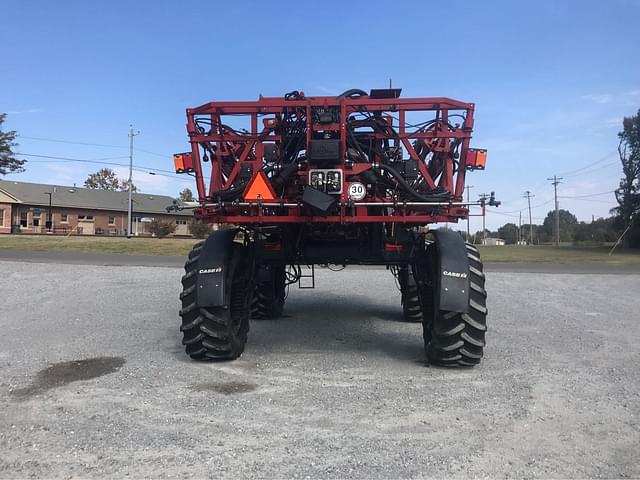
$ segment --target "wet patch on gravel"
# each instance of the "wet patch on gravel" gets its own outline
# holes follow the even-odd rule
[[[238,382],[222,382],[220,383],[204,383],[193,385],[191,389],[197,392],[206,392],[210,391],[227,395],[246,393],[253,391],[258,387],[254,383]]]
[[[64,386],[73,382],[88,380],[110,374],[119,370],[126,362],[124,358],[118,357],[98,357],[86,359],[55,363],[40,371],[32,384],[24,388],[18,389],[11,392],[11,395],[21,400],[25,400],[32,397],[46,392],[46,391]]]

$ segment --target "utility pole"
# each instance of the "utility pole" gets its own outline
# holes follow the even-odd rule
[[[547,178],[547,180],[552,181],[552,185],[554,186],[555,210],[555,245],[559,247],[560,239],[560,234],[559,230],[560,226],[559,221],[559,209],[557,193],[557,186],[563,178],[555,176],[552,178]]]
[[[129,161],[128,194],[128,213],[127,234],[127,238],[131,238],[132,222],[132,190],[133,184],[132,180],[133,162],[133,138],[141,132],[134,130],[131,124],[130,126],[129,133]]]
[[[524,194],[522,198],[527,198],[528,202],[529,219],[530,231],[530,244],[533,245],[533,230],[532,223],[531,204],[530,199],[536,196],[531,194],[531,192],[527,190]]]
[[[522,230],[522,212],[520,209],[519,214],[518,235],[518,245],[521,243],[522,239],[521,228]]]
[[[483,218],[482,227],[482,233],[483,237],[482,244],[486,246],[486,205],[487,201],[490,197],[490,195],[488,194],[483,194],[485,193],[479,195],[479,198],[480,204],[482,208],[482,220]]]
[[[467,193],[467,204],[470,204],[470,189],[475,187],[473,185],[469,185],[464,187]],[[467,219],[467,241],[470,241],[470,216],[468,216]],[[469,205],[466,206],[469,207]]]

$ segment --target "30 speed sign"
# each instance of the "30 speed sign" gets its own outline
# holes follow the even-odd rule
[[[358,201],[362,200],[366,195],[366,189],[365,185],[359,182],[354,182],[349,185],[348,191],[348,195],[351,200]]]

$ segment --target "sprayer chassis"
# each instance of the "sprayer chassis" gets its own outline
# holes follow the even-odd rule
[[[479,363],[483,353],[486,318],[484,276],[478,251],[457,233],[444,230],[428,230],[427,225],[436,222],[457,222],[468,217],[470,204],[463,201],[465,171],[484,168],[486,152],[469,148],[473,124],[474,105],[445,98],[400,99],[397,88],[364,92],[355,90],[336,97],[308,97],[294,91],[282,98],[261,98],[254,102],[213,102],[186,111],[191,152],[174,156],[177,172],[194,174],[199,198],[195,215],[201,222],[218,224],[220,228],[194,247],[185,266],[181,309],[183,340],[187,354],[198,360],[233,360],[243,353],[251,319],[277,318],[282,314],[288,286],[301,281],[303,266],[381,265],[392,271],[398,281],[405,320],[422,322],[426,356],[431,363],[448,366],[471,366]],[[228,118],[246,118],[246,128],[240,130],[227,125]],[[431,119],[418,123],[407,116],[430,111]],[[452,124],[453,118],[463,118],[459,124]]]

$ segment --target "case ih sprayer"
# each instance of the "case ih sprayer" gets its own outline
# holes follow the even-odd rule
[[[173,156],[177,172],[194,175],[199,199],[193,213],[202,222],[223,225],[190,252],[182,282],[181,330],[187,354],[196,359],[229,360],[240,357],[246,344],[250,318],[276,318],[282,314],[288,286],[314,274],[313,265],[383,265],[397,277],[405,320],[422,322],[426,355],[430,363],[447,366],[471,366],[480,362],[484,350],[487,312],[483,268],[477,249],[455,232],[441,229],[429,230],[428,224],[459,221],[468,217],[471,204],[463,201],[466,171],[485,168],[486,151],[470,148],[475,105],[446,98],[400,98],[400,89],[350,90],[338,96],[307,97],[301,92],[243,102],[213,102],[187,110],[187,127],[192,151]]]

